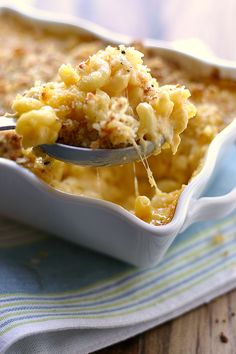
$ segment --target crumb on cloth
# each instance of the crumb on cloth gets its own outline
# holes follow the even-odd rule
[[[214,235],[212,239],[212,243],[215,245],[219,245],[223,243],[224,243],[224,236],[222,234],[218,233],[219,234]]]

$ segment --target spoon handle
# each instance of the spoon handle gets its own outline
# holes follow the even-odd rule
[[[1,116],[0,119],[0,131],[15,129],[16,125],[16,121],[15,118],[10,118],[3,116]]]

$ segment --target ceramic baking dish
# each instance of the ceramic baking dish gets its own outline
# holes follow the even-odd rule
[[[218,163],[225,151],[226,147],[234,143],[236,136],[236,119],[227,127],[214,139],[209,148],[202,170],[188,185],[180,197],[174,217],[169,224],[157,227],[148,224],[134,216],[120,206],[104,201],[72,195],[57,191],[38,179],[34,174],[11,161],[0,158],[0,214],[40,229],[89,248],[138,266],[149,266],[160,261],[176,236],[192,224],[198,221],[218,218],[228,215],[236,206],[236,189],[225,195],[214,197],[200,197],[214,176]],[[110,43],[129,43],[131,38],[115,34],[88,22],[72,18],[59,18],[54,15],[30,9],[19,10],[15,8],[1,7],[0,11],[9,12],[42,26],[49,26],[58,32],[70,29],[79,33],[89,32]],[[236,79],[236,67],[230,63],[220,60],[212,62],[197,58],[174,49],[168,43],[151,40],[145,40],[144,44],[155,49],[157,53],[166,58],[171,58],[183,65],[188,69],[203,74],[210,74],[212,70],[218,68],[221,76]]]

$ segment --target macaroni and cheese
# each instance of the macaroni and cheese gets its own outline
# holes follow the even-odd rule
[[[180,140],[180,135],[187,126],[188,120],[194,116],[196,112],[194,105],[189,102],[190,92],[182,86],[174,85],[159,86],[157,80],[151,76],[150,71],[143,63],[143,54],[132,47],[121,46],[117,47],[109,46],[99,51],[74,67],[70,64],[61,65],[58,72],[60,80],[57,82],[39,83],[21,95],[17,95],[12,107],[18,118],[16,128],[16,132],[23,137],[22,143],[24,148],[53,143],[57,141],[72,145],[96,148],[110,148],[123,147],[148,140],[156,144],[156,154],[160,149],[159,142],[164,138],[164,148],[171,147],[172,151],[176,153]]]
[[[155,50],[143,48],[141,44],[136,43],[135,47],[144,53],[144,62],[151,70],[152,77],[156,78],[160,86],[182,84],[191,92],[191,102],[197,107],[197,116],[189,120],[187,128],[181,135],[181,141],[175,154],[169,149],[163,150],[161,154],[149,157],[148,161],[159,190],[158,192],[150,186],[145,168],[140,162],[125,165],[106,168],[91,168],[69,165],[45,156],[35,156],[30,149],[23,149],[21,137],[13,131],[0,134],[0,156],[14,160],[23,167],[30,170],[51,186],[64,192],[107,200],[120,205],[147,222],[157,226],[170,222],[174,214],[177,201],[185,186],[200,169],[208,147],[213,138],[233,119],[236,113],[236,82],[219,78],[216,71],[207,77],[194,77],[173,61],[166,60],[157,55]],[[98,51],[105,48],[106,44],[90,36],[80,36],[73,34],[63,34],[59,35],[29,24],[22,23],[14,18],[5,16],[0,19],[0,38],[2,45],[0,55],[0,108],[1,114],[10,110],[11,103],[18,92],[24,93],[26,89],[33,86],[35,81],[47,82],[59,80],[57,73],[61,63],[68,63],[73,67]],[[71,76],[64,74],[65,85],[71,85]],[[42,110],[40,101],[35,111]],[[51,109],[51,123],[55,119]]]

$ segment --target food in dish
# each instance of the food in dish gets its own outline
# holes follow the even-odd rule
[[[150,186],[145,169],[141,163],[131,164],[109,168],[91,168],[68,165],[45,156],[35,156],[30,149],[21,149],[21,138],[12,131],[0,135],[0,155],[13,160],[21,166],[30,170],[51,186],[64,192],[107,200],[122,206],[142,219],[154,225],[162,225],[170,222],[174,214],[177,201],[186,184],[199,170],[210,142],[234,117],[236,112],[236,85],[234,81],[220,79],[215,71],[208,78],[198,77],[196,73],[190,74],[175,62],[166,60],[157,55],[155,50],[147,49],[136,43],[135,47],[145,53],[145,64],[151,68],[151,73],[161,85],[175,85],[179,83],[191,91],[191,101],[197,108],[197,114],[195,118],[190,120],[187,128],[181,135],[181,141],[177,151],[174,155],[170,149],[163,150],[161,154],[150,157],[148,161],[159,189],[158,192]],[[73,66],[95,53],[100,49],[104,49],[106,44],[90,36],[80,36],[73,34],[58,35],[31,25],[19,22],[15,18],[5,17],[0,20],[0,36],[4,45],[0,53],[0,104],[2,113],[10,110],[11,103],[18,92],[23,92],[34,85],[34,81],[39,80],[45,82],[58,80],[57,71],[61,63],[69,63]]]

